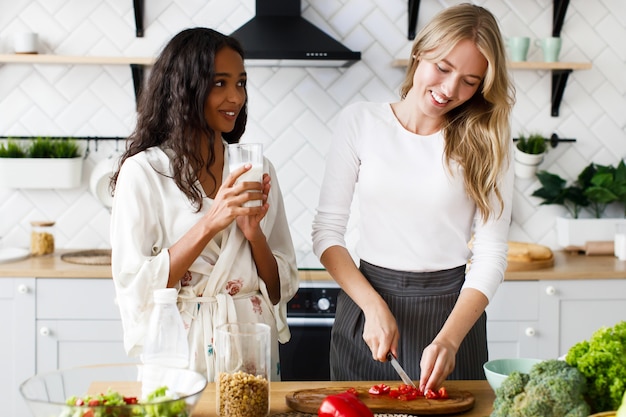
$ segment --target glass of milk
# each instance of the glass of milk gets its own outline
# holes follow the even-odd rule
[[[263,174],[263,145],[260,143],[238,143],[228,145],[228,150],[229,168],[231,172],[248,163],[252,164],[251,169],[245,172],[237,178],[237,183],[242,182],[262,182]],[[262,200],[252,200],[243,204],[244,207],[262,206]]]
[[[617,222],[616,229],[614,241],[614,253],[616,257],[620,260],[626,260],[626,223]]]

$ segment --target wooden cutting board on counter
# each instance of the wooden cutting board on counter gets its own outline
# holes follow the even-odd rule
[[[554,257],[551,249],[546,246],[525,242],[508,241],[509,249],[507,259],[508,263],[507,270],[509,272],[526,271],[542,269],[552,267],[554,264]]]
[[[292,409],[303,413],[316,414],[322,402],[326,396],[344,392],[350,388],[356,388],[360,400],[364,403],[376,414],[405,414],[436,415],[462,413],[474,407],[475,398],[470,392],[453,389],[448,389],[449,398],[433,400],[422,398],[409,401],[404,401],[392,398],[387,395],[373,395],[368,393],[370,386],[354,386],[352,387],[338,387],[328,388],[306,389],[291,392],[286,395],[286,404]]]

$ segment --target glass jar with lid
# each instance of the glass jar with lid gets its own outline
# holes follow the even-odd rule
[[[55,222],[51,221],[31,221],[31,255],[38,256],[53,253],[55,248],[54,235],[54,226]]]

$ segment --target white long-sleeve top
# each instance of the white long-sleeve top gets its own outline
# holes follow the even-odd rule
[[[179,284],[178,306],[189,334],[190,350],[190,368],[206,373],[210,382],[214,379],[213,331],[219,324],[238,322],[264,322],[271,326],[273,339],[272,358],[274,362],[272,379],[278,379],[278,341],[285,342],[291,337],[286,321],[286,303],[297,291],[299,282],[295,255],[276,173],[271,163],[265,158],[264,169],[273,178],[268,200],[270,208],[260,225],[278,264],[282,300],[276,306],[272,305],[264,283],[258,275],[249,244],[235,222],[218,234],[203,250]],[[128,354],[133,356],[141,353],[153,303],[152,294],[155,289],[167,287],[170,262],[168,249],[199,221],[209,210],[213,200],[204,196],[202,210],[197,211],[171,178],[170,159],[162,149],[154,147],[127,159],[121,167],[116,186],[111,219],[112,271],[124,332],[124,345]],[[229,174],[226,151],[223,179]]]
[[[495,213],[488,221],[483,222],[474,203],[465,191],[462,168],[453,160],[450,171],[444,159],[444,139],[441,132],[424,136],[407,131],[396,118],[389,103],[356,103],[346,107],[338,117],[326,163],[326,169],[313,226],[313,251],[319,258],[329,246],[337,245],[346,247],[345,236],[354,192],[358,192],[359,238],[355,249],[358,257],[374,265],[401,271],[432,271],[450,269],[471,262],[463,288],[477,289],[491,299],[504,276],[514,180],[513,163],[509,164],[500,184],[504,205],[502,215],[498,217],[500,207],[495,197],[491,198]],[[471,251],[468,245],[473,233],[474,237]]]

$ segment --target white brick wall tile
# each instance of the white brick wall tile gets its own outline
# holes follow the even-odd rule
[[[307,78],[297,85],[293,91],[304,103],[308,103],[311,110],[320,120],[324,121],[328,120],[341,109],[340,105],[322,90],[320,90],[318,85],[311,79]]]

